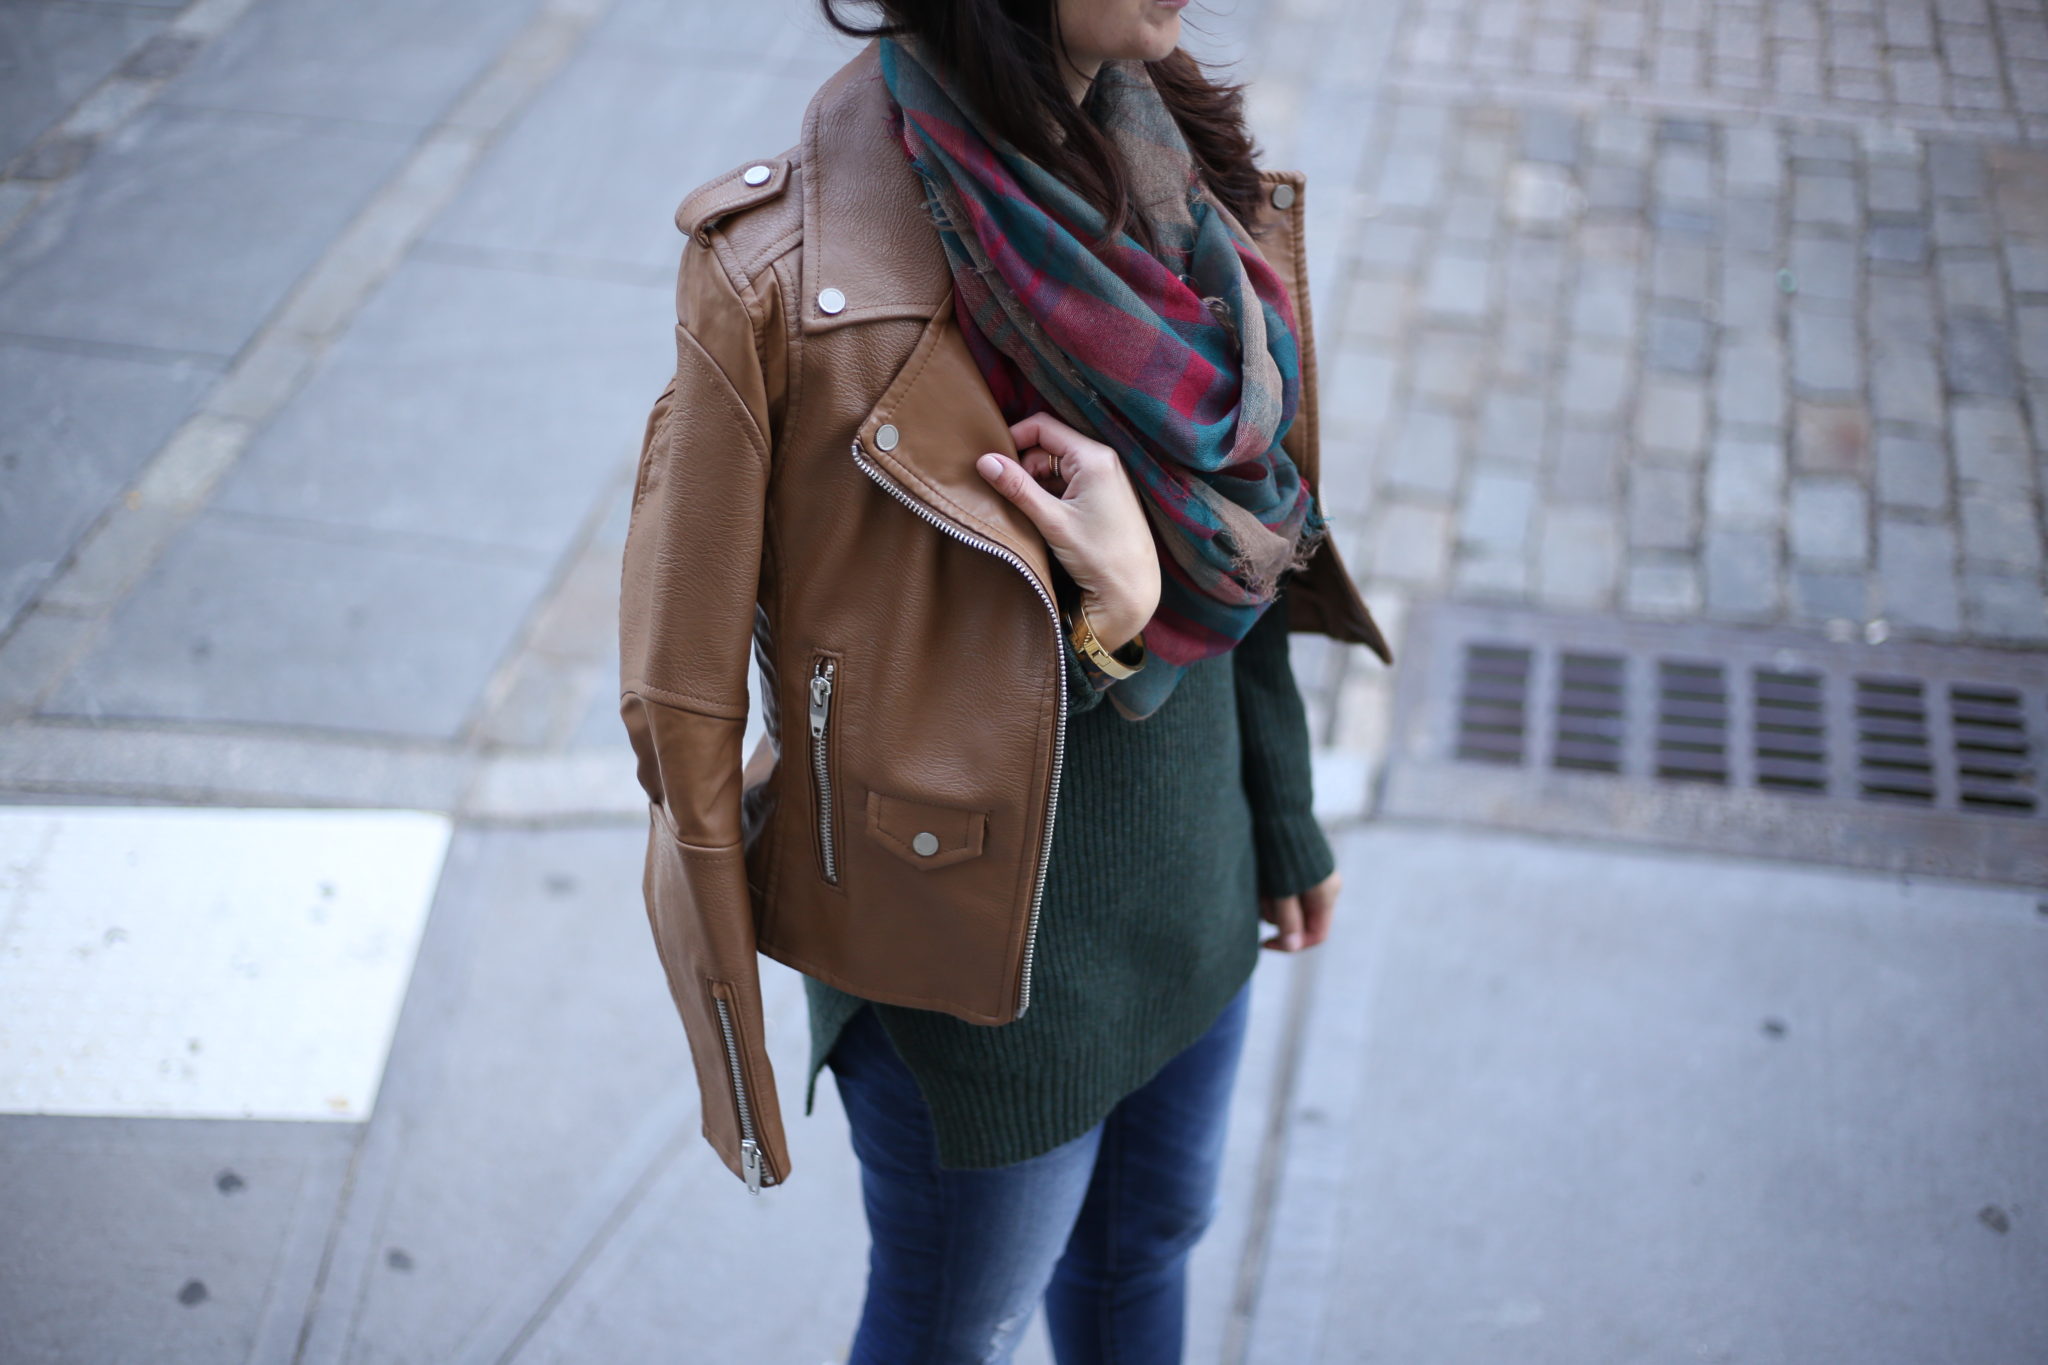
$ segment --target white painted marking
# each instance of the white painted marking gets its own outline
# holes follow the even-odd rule
[[[450,820],[430,812],[66,806],[0,807],[0,1113],[362,1121],[370,1115],[450,836]]]

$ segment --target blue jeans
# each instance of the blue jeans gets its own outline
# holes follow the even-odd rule
[[[1012,1165],[983,1169],[941,1169],[927,1104],[872,1008],[862,1008],[846,1026],[829,1059],[860,1161],[871,1244],[867,1297],[848,1365],[1006,1365],[1041,1299],[1059,1365],[1177,1365],[1183,1353],[1187,1257],[1214,1215],[1229,1105],[1249,1007],[1249,982],[1208,1030],[1088,1132],[1044,1154]]]

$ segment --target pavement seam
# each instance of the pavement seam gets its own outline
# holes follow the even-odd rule
[[[173,727],[66,721],[16,725],[0,730],[0,790],[26,796],[65,795],[193,805],[300,805],[424,809],[456,814],[468,771],[463,753],[441,742],[335,733],[239,731],[207,726]]]
[[[641,1205],[671,1165],[695,1149],[698,1097],[681,1086],[664,1093],[608,1160],[600,1176],[562,1220],[548,1246],[498,1298],[455,1356],[455,1365],[510,1365]]]
[[[1308,1021],[1322,954],[1311,952],[1294,959],[1288,983],[1287,1010],[1279,1053],[1279,1072],[1270,1089],[1250,1221],[1243,1244],[1233,1290],[1233,1302],[1219,1356],[1219,1365],[1247,1365],[1251,1337],[1275,1219],[1276,1195],[1286,1167],[1288,1126],[1308,1033]]]
[[[1249,1282],[1252,1298],[1239,1355],[1225,1365],[1295,1365],[1322,1360],[1327,1314],[1345,1232],[1340,1214],[1349,1177],[1367,1057],[1376,1023],[1377,977],[1385,968],[1395,915],[1352,909],[1332,937],[1311,954],[1313,970],[1299,982],[1301,1027],[1288,1058],[1289,1074],[1271,1180],[1261,1188],[1262,1216],[1270,1230],[1256,1277]]]

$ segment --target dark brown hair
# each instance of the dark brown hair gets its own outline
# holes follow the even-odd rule
[[[1071,186],[1105,215],[1105,243],[1126,229],[1144,240],[1145,226],[1131,211],[1129,180],[1120,158],[1091,113],[1099,85],[1077,106],[1061,74],[1057,0],[852,0],[879,10],[880,22],[864,26],[845,20],[838,11],[845,0],[819,0],[828,24],[852,38],[913,34],[944,67],[958,92],[990,130]],[[1242,86],[1212,80],[1198,60],[1179,47],[1163,60],[1144,63],[1211,190],[1249,229],[1260,200],[1255,146],[1244,123]]]

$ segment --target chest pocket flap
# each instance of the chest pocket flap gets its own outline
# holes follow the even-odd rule
[[[887,849],[922,870],[935,870],[979,856],[983,850],[988,815],[983,811],[900,797],[870,789],[867,794],[866,834]]]

